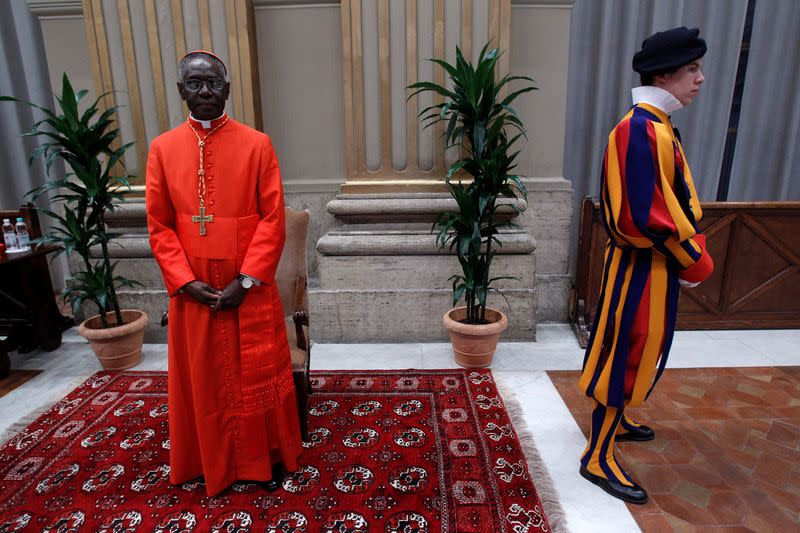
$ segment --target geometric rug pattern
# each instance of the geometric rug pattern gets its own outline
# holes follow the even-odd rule
[[[173,487],[169,482],[166,372],[101,372],[94,375],[21,432],[0,446],[0,531],[91,532],[329,532],[346,533],[369,532],[545,532],[550,530],[514,429],[489,370],[313,371],[309,443],[305,443],[298,471],[286,479],[280,489],[270,494],[255,483],[237,482],[216,497],[206,497],[202,478]]]
[[[740,368],[667,369],[651,395],[642,407],[630,409],[629,414],[636,420],[655,429],[656,438],[648,442],[624,442],[617,445],[617,457],[629,474],[646,489],[650,497],[646,505],[628,505],[642,531],[740,531],[777,532],[800,531],[800,367],[744,367]],[[549,375],[584,434],[588,434],[592,403],[577,389],[578,371],[550,371]]]

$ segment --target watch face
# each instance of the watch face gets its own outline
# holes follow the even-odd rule
[[[240,282],[243,288],[248,289],[252,287],[254,282],[251,278],[247,277],[243,277]]]

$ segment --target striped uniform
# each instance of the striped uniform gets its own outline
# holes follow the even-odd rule
[[[673,337],[679,294],[679,278],[695,283],[704,280],[713,271],[713,263],[705,248],[705,237],[697,232],[697,223],[703,215],[684,153],[667,115],[657,107],[640,102],[632,108],[610,133],[603,164],[601,198],[602,219],[610,238],[606,250],[602,287],[593,329],[586,352],[579,387],[598,404],[593,415],[592,434],[582,462],[593,474],[610,477],[617,465],[608,464],[607,457],[613,458],[613,436],[622,420],[628,425],[637,425],[622,415],[624,407],[640,405],[648,396],[664,369]],[[588,466],[598,463],[605,465],[602,472]],[[629,481],[626,475],[613,475],[621,482]]]

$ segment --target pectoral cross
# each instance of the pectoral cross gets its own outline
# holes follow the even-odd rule
[[[200,235],[205,237],[206,233],[206,223],[213,222],[214,215],[205,215],[205,207],[201,205],[199,209],[199,215],[192,216],[192,223],[200,223]]]

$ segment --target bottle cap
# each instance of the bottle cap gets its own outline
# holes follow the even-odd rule
[[[18,222],[22,222],[24,221],[22,217],[17,217],[16,220]]]
[[[10,223],[10,222],[9,218],[4,218],[3,221],[5,223]]]

